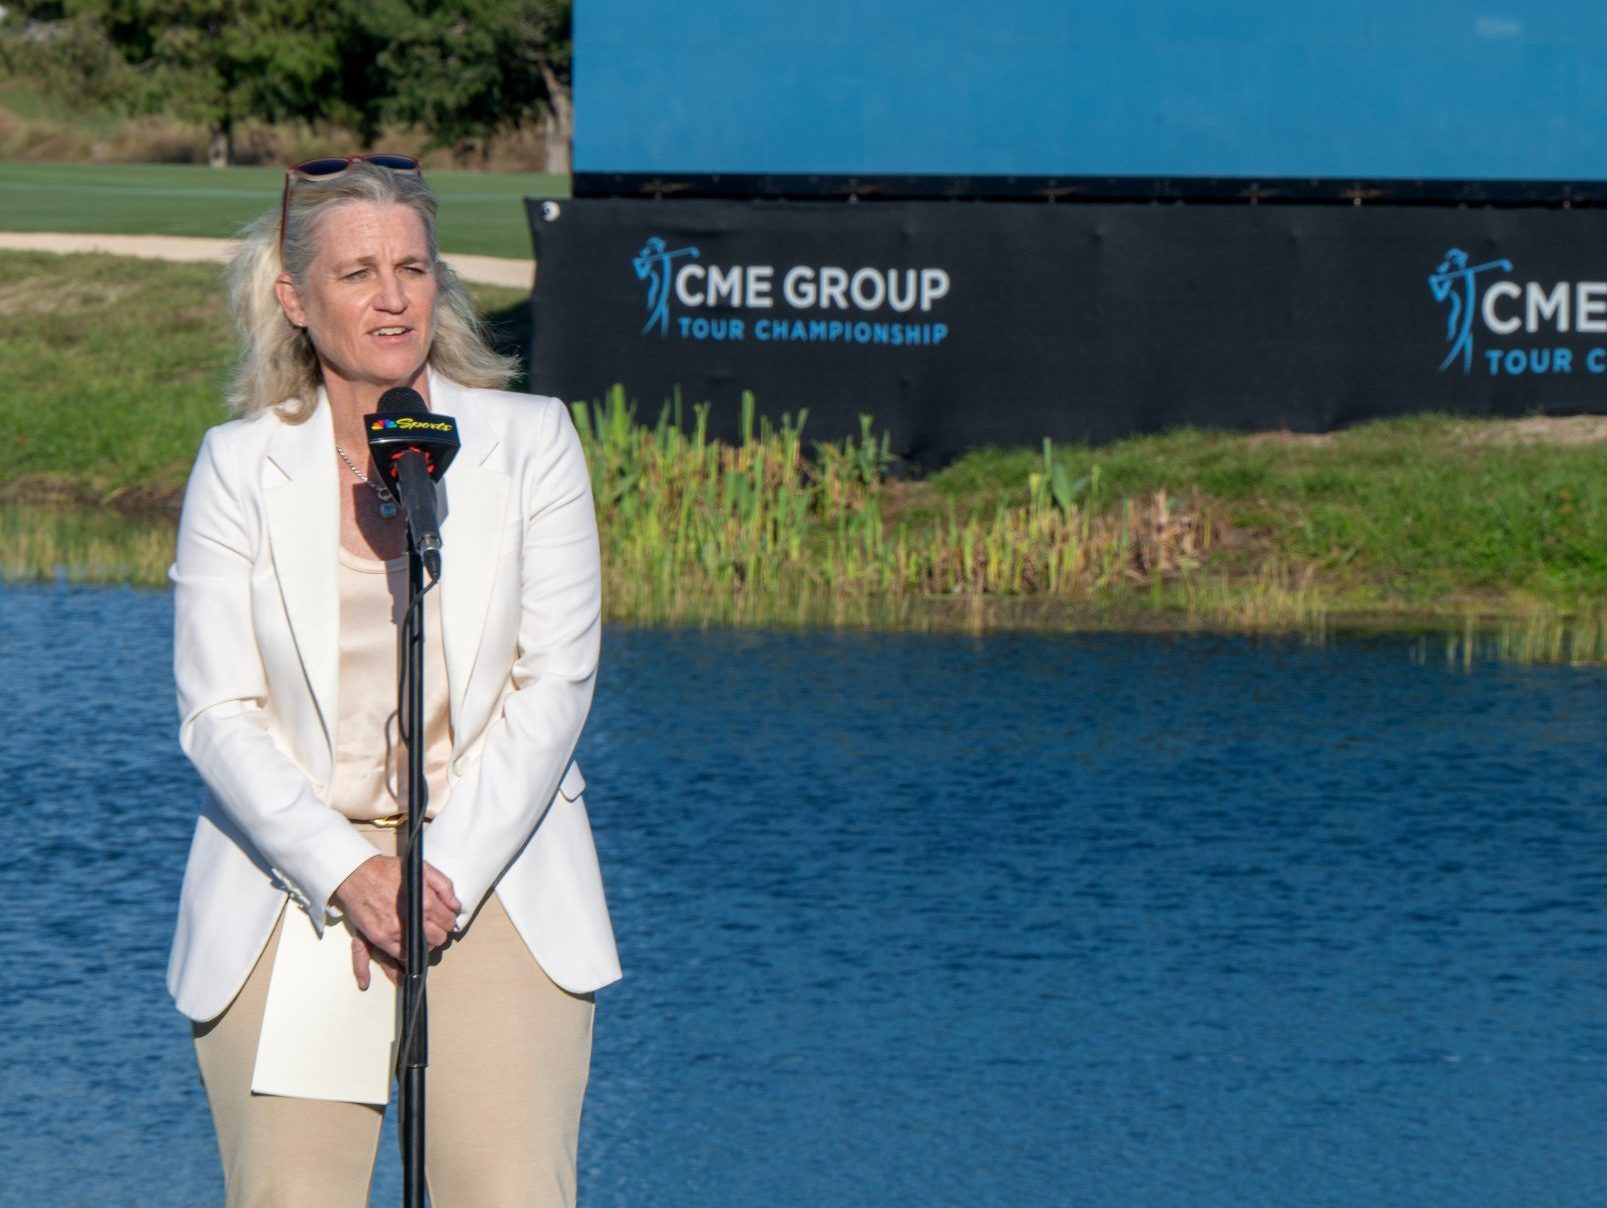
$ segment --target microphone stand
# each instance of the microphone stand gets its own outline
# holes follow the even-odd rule
[[[428,1059],[426,984],[428,949],[423,926],[423,831],[429,792],[424,773],[424,598],[426,593],[424,561],[409,531],[409,604],[404,630],[400,731],[406,738],[408,758],[408,818],[403,863],[402,889],[404,900],[404,970],[400,1042],[398,1048],[399,1128],[403,1165],[403,1208],[425,1208],[425,1073]]]
[[[429,952],[424,930],[424,876],[423,837],[429,791],[424,772],[425,719],[424,690],[425,595],[438,584],[441,564],[435,485],[461,447],[454,419],[431,412],[420,393],[408,387],[392,387],[379,396],[377,412],[363,416],[370,450],[408,520],[409,598],[402,639],[404,650],[399,688],[399,729],[408,749],[408,817],[405,846],[399,851],[402,863],[404,973],[397,1069],[404,1208],[425,1208],[425,1073],[428,1062],[426,980]]]

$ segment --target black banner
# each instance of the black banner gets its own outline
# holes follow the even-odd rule
[[[976,445],[1034,446],[1043,438],[1100,441],[1182,425],[1317,432],[1378,417],[1430,410],[1486,415],[1607,411],[1607,211],[1385,206],[1050,205],[931,202],[832,203],[581,199],[529,202],[537,260],[531,388],[568,399],[596,398],[620,381],[650,420],[677,385],[687,402],[712,401],[715,432],[734,434],[741,390],[753,390],[763,415],[809,410],[806,434],[820,440],[858,432],[858,413],[871,413],[902,456],[933,465]]]

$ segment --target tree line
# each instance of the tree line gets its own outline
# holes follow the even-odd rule
[[[231,162],[236,128],[245,121],[324,123],[346,127],[367,147],[389,125],[420,126],[435,145],[447,146],[534,126],[546,135],[549,171],[568,172],[572,126],[571,0],[0,0],[0,70],[32,79],[50,93],[87,105],[106,105],[130,115],[162,113],[205,124],[210,129],[209,160],[217,166]]]

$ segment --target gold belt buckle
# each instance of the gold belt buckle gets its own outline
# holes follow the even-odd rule
[[[383,829],[397,829],[406,825],[408,821],[407,813],[398,813],[391,815],[368,820],[369,825]]]

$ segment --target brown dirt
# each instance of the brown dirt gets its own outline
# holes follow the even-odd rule
[[[1516,419],[1485,419],[1466,425],[1464,440],[1473,445],[1529,445],[1572,446],[1607,442],[1607,415],[1580,415],[1576,416],[1533,416]],[[1267,445],[1279,447],[1321,447],[1333,443],[1335,433],[1299,433],[1287,431],[1271,431],[1251,434],[1242,438],[1245,445],[1252,448]]]
[[[1254,433],[1243,438],[1243,443],[1248,447],[1258,447],[1264,445],[1273,445],[1279,447],[1319,447],[1332,443],[1333,433],[1299,433],[1281,430],[1266,432]]]
[[[881,498],[883,519],[890,527],[895,525],[900,517],[931,491],[930,483],[917,480],[898,479],[885,482],[882,487]]]
[[[184,487],[182,483],[100,489],[59,476],[35,474],[0,483],[0,503],[60,507],[111,508],[125,515],[177,519],[182,502]]]
[[[1607,441],[1607,416],[1595,415],[1575,416],[1536,416],[1510,420],[1490,420],[1468,428],[1467,443],[1485,445],[1526,445],[1577,446]]]

